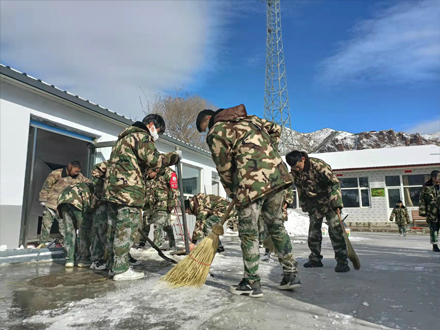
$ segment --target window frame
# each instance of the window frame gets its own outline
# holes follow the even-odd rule
[[[339,182],[342,179],[351,179],[355,178],[357,181],[357,187],[345,188],[340,187],[341,191],[341,197],[344,190],[357,190],[358,194],[359,206],[345,206],[344,204],[344,208],[353,209],[363,209],[372,208],[371,193],[370,180],[369,176],[361,175],[362,176],[350,177],[345,177],[338,178]],[[362,200],[362,191],[367,191],[368,193],[369,206],[364,206]],[[360,178],[366,178],[368,183],[368,187],[361,187],[360,182]]]
[[[388,209],[392,209],[396,206],[395,205],[391,206],[390,203],[389,198],[388,189],[399,189],[399,193],[401,201],[402,200],[404,200],[404,204],[406,207],[413,208],[417,208],[420,206],[407,206],[406,200],[405,197],[405,188],[422,188],[424,183],[421,185],[405,185],[404,182],[403,177],[406,176],[425,176],[425,181],[427,176],[429,176],[429,174],[414,173],[405,173],[403,174],[399,174],[385,175],[385,184],[387,200],[388,205]],[[390,177],[391,176],[398,176],[400,180],[400,186],[387,186],[386,183],[386,177]]]

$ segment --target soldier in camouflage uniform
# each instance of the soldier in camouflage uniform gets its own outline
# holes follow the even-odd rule
[[[59,224],[59,230],[62,236],[64,236],[64,227],[62,221],[58,221],[57,206],[58,197],[65,188],[71,185],[82,182],[90,182],[90,180],[85,177],[80,173],[81,169],[81,165],[78,161],[70,162],[67,167],[56,170],[51,172],[46,179],[40,192],[39,197],[40,204],[44,207],[40,238],[40,243],[39,248],[45,247],[45,243],[49,240],[51,228],[55,219]]]
[[[57,208],[64,225],[65,234],[64,241],[64,245],[66,252],[66,267],[70,268],[74,266],[75,258],[75,251],[78,255],[77,266],[82,268],[91,266],[90,257],[91,231],[92,223],[92,212],[96,205],[96,199],[94,195],[94,186],[92,182],[80,183],[65,188],[59,196]],[[79,230],[78,246],[76,247],[77,237],[76,230]]]
[[[285,190],[285,202],[283,206],[283,219],[284,221],[288,221],[288,217],[287,208],[293,208],[295,207],[296,199],[295,192],[292,185]]]
[[[107,162],[105,161],[95,165],[92,170],[92,181],[95,186],[95,196],[97,201],[97,205],[94,211],[93,216],[91,247],[91,257],[92,263],[91,268],[97,270],[106,270],[105,257],[105,250],[107,243],[108,219],[106,203],[101,201],[104,193],[104,180],[107,169]]]
[[[409,222],[409,215],[407,209],[403,204],[402,201],[398,201],[395,207],[392,212],[389,220],[393,222],[393,218],[395,218],[395,223],[398,225],[400,236],[406,237],[407,235],[406,230],[406,226]]]
[[[144,174],[147,168],[151,168],[174,165],[179,162],[182,152],[174,152],[166,154],[160,154],[155,147],[155,142],[165,130],[165,123],[161,115],[151,114],[146,116],[142,122],[137,122],[123,131],[119,136],[117,142],[113,147],[111,155],[107,163],[107,169],[105,180],[103,201],[107,202],[108,221],[112,229],[109,234],[108,250],[109,256],[108,267],[115,275],[113,279],[117,281],[143,278],[144,274],[133,271],[129,264],[129,252],[132,245],[141,215],[141,211],[145,201],[145,187]]]
[[[322,241],[322,224],[324,216],[327,222],[330,237],[337,261],[336,272],[346,272],[350,270],[347,259],[347,249],[343,234],[343,229],[340,224],[338,215],[343,207],[342,198],[339,181],[328,164],[321,160],[316,158],[309,158],[307,153],[294,150],[286,155],[287,162],[291,167],[291,173],[298,191],[301,209],[309,214],[310,220],[308,242],[311,253],[309,257],[309,262],[305,263],[303,267],[322,267],[321,243]]]
[[[279,289],[292,289],[301,285],[298,277],[297,263],[294,258],[290,239],[285,229],[282,217],[282,205],[284,201],[284,189],[292,183],[292,179],[278,151],[281,129],[279,125],[254,116],[248,116],[244,104],[228,109],[221,109],[215,112],[211,110],[204,110],[198,114],[196,126],[200,133],[209,129],[207,136],[207,142],[223,186],[228,196],[235,200],[239,219],[239,234],[243,256],[244,268],[244,277],[238,286],[231,287],[231,293],[248,295],[252,297],[261,297],[263,294],[261,290],[260,277],[258,273],[259,261],[259,234],[258,217],[262,214],[275,247],[278,252],[279,261],[283,268],[284,276]]]
[[[146,183],[147,189],[147,196],[143,214],[143,219],[144,233],[148,236],[152,224],[154,224],[154,239],[153,241],[156,246],[161,247],[164,242],[163,231],[165,231],[169,240],[169,246],[171,250],[176,248],[174,233],[171,223],[171,212],[175,209],[180,193],[178,189],[178,183],[176,174],[170,167],[163,167],[161,168],[149,169],[147,174],[149,178]],[[145,245],[145,241],[141,237],[140,246]]]
[[[285,197],[282,210],[283,210],[283,218],[282,218],[284,222],[288,221],[288,215],[287,208],[291,208],[294,206],[295,198],[295,194],[292,185],[285,190]],[[267,227],[261,214],[259,220],[260,239],[259,240],[260,244],[260,248],[264,247],[264,243],[267,238],[268,233],[267,232]],[[265,253],[261,259],[263,261],[269,261],[271,254],[270,249],[266,247],[265,249]]]
[[[185,200],[185,212],[189,215],[196,215],[196,220],[195,227],[192,236],[190,247],[191,252],[194,248],[198,241],[209,235],[214,225],[219,223],[224,215],[229,205],[229,201],[217,195],[200,193],[195,195],[189,200]],[[217,252],[221,253],[225,251],[220,240]],[[234,212],[231,212],[228,219],[234,218]]]
[[[428,223],[430,231],[430,241],[433,246],[433,252],[440,252],[438,245],[438,238],[440,226],[440,171],[434,170],[431,174],[431,179],[425,183],[423,187],[420,195],[419,206],[419,215],[426,217],[426,220]]]

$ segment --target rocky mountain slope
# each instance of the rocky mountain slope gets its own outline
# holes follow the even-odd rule
[[[425,145],[433,144],[440,145],[440,132],[426,135],[414,134],[410,134],[402,132],[396,132],[390,128],[390,130],[365,132],[355,134],[347,132],[334,130],[326,128],[315,132],[307,133],[300,133],[292,130],[290,138],[287,133],[283,137],[286,147],[291,150],[296,149],[303,150],[309,153],[318,153],[379,148],[406,146]]]

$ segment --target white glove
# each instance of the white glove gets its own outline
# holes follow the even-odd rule
[[[45,206],[46,204],[46,202],[40,202],[41,206]]]
[[[177,155],[179,156],[179,160],[182,160],[183,157],[182,152],[181,150],[176,150]]]

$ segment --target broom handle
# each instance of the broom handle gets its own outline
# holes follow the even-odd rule
[[[184,201],[183,179],[182,174],[181,162],[179,161],[176,165],[178,180],[178,185],[180,193],[180,202],[183,224],[184,233],[183,234],[186,254],[189,254],[189,240],[188,229],[185,210]]]
[[[235,200],[232,200],[229,204],[229,205],[226,211],[221,220],[220,224],[222,227],[227,220],[235,204]]]

